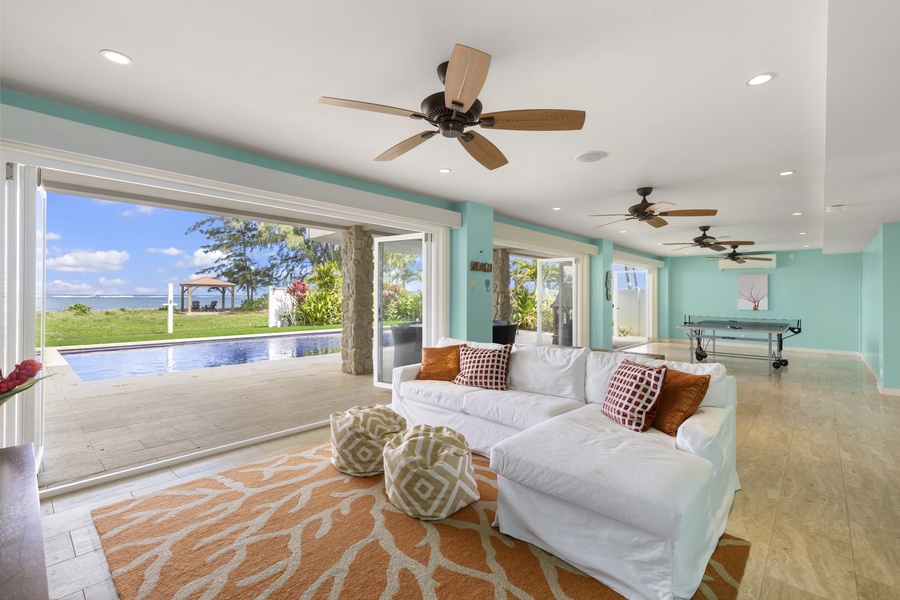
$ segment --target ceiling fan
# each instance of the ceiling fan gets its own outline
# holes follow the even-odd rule
[[[479,134],[466,129],[476,126],[492,129],[539,131],[580,130],[584,125],[585,111],[551,109],[515,110],[482,114],[482,104],[477,98],[484,84],[490,64],[491,55],[457,43],[449,60],[437,67],[438,76],[446,89],[426,97],[421,103],[421,112],[377,104],[331,97],[320,97],[321,103],[406,117],[425,121],[437,129],[422,132],[403,141],[376,157],[375,161],[387,161],[395,159],[439,133],[445,137],[456,138],[467,152],[487,169],[492,170],[507,164],[508,160],[496,146]]]
[[[667,221],[661,217],[686,217],[715,216],[718,210],[709,209],[663,210],[675,205],[673,203],[665,202],[650,204],[646,197],[652,193],[653,187],[642,187],[635,190],[642,198],[641,202],[630,207],[627,214],[607,214],[589,215],[597,217],[623,216],[627,218],[594,227],[597,228],[623,221],[636,219],[642,222],[646,222],[656,228],[668,225]]]
[[[771,258],[758,257],[746,255],[737,252],[738,244],[730,243],[732,248],[732,252],[720,256],[712,257],[708,257],[709,259],[716,260],[729,260],[743,265],[746,261],[764,261],[771,262]]]
[[[719,243],[719,240],[707,233],[710,228],[708,225],[700,226],[701,235],[693,238],[692,242],[676,243],[665,243],[662,245],[677,245],[682,247],[672,250],[675,251],[691,247],[707,248],[717,251],[725,251],[727,248]],[[729,241],[728,244],[733,246],[744,245],[753,245],[754,241]]]

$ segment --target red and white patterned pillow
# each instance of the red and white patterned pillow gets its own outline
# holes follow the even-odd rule
[[[508,344],[496,349],[473,348],[467,345],[461,345],[459,351],[459,362],[460,372],[451,382],[455,384],[479,387],[494,390],[507,390],[507,377],[512,345]]]
[[[644,366],[625,360],[618,366],[611,379],[602,409],[603,414],[633,431],[644,432],[652,425],[662,391],[666,370],[666,366],[654,367]]]

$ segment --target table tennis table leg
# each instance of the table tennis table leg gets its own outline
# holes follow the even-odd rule
[[[773,372],[772,351],[772,333],[769,333],[767,337],[768,337],[768,361],[767,359],[768,367],[768,375],[771,376]]]

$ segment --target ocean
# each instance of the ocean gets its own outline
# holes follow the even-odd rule
[[[168,295],[99,295],[95,296],[75,295],[48,295],[46,299],[46,308],[48,312],[54,312],[66,309],[73,304],[85,304],[91,307],[91,311],[99,311],[125,309],[159,309],[167,303]],[[195,294],[191,296],[193,300],[199,300],[202,306],[208,305],[211,300],[217,300],[222,303],[222,294]],[[235,307],[238,308],[247,296],[243,294],[235,294]],[[176,293],[174,300],[176,310],[180,309],[180,296]],[[230,294],[226,294],[226,307],[230,307]],[[40,310],[40,299],[38,299],[38,310]]]

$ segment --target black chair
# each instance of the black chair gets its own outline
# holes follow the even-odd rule
[[[391,326],[391,331],[393,343],[393,366],[396,367],[422,362],[422,329],[421,324],[410,324],[408,325]]]
[[[195,311],[199,311],[201,310],[200,301],[196,300],[195,300],[191,302],[191,306],[190,310],[191,312]]]
[[[497,325],[493,325],[492,330],[492,339],[493,343],[506,344],[511,344],[515,342],[518,324]]]

